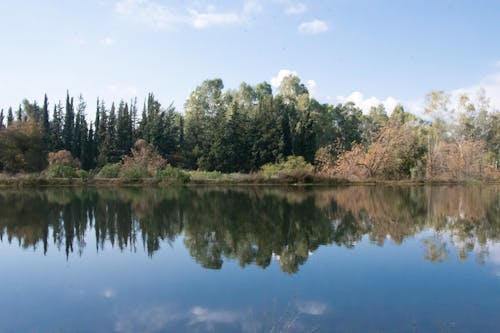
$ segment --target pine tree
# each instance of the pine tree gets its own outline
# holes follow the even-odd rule
[[[108,162],[115,163],[119,161],[121,156],[119,154],[117,148],[117,142],[116,127],[117,121],[115,104],[112,103],[108,120],[106,136],[105,141],[105,145],[109,148],[109,153],[107,158]]]
[[[73,130],[73,138],[72,147],[71,151],[73,156],[81,159],[81,154],[84,143],[82,139],[86,141],[87,134],[84,125],[86,126],[85,114],[86,104],[81,94],[79,97],[79,102],[77,107],[77,111],[75,119],[75,122]]]
[[[4,123],[4,109],[1,109],[0,114],[0,129],[3,129],[5,127],[3,121]]]
[[[63,134],[62,120],[62,116],[63,108],[60,102],[54,106],[52,118],[52,122],[50,124],[49,147],[49,151],[58,151],[64,149]]]
[[[43,106],[41,112],[41,123],[42,127],[43,143],[45,151],[48,151],[49,147],[50,124],[49,121],[49,113],[48,109],[49,105],[47,96],[45,93],[44,97],[44,101]]]
[[[65,115],[64,119],[63,134],[64,149],[68,150],[73,152],[73,144],[74,126],[74,122],[75,118],[73,104],[73,98],[69,98],[69,92],[67,92],[66,101]]]
[[[109,156],[109,150],[110,148],[106,139],[108,130],[108,118],[107,111],[103,100],[101,103],[99,110],[100,112],[99,120],[99,124],[96,128],[96,133],[95,135],[97,143],[96,147],[98,148],[96,153],[97,155],[97,165],[101,166],[105,165],[108,161]]]
[[[13,112],[12,107],[9,107],[7,117],[7,127],[11,126],[13,124],[14,120]]]
[[[19,122],[23,121],[23,111],[21,105],[19,105],[16,115],[17,121]]]

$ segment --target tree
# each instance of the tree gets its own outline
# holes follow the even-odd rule
[[[18,172],[30,172],[42,170],[46,164],[46,157],[43,145],[43,136],[39,125],[33,119],[25,122],[18,122],[5,129],[0,131],[0,162],[6,171],[17,173]]]
[[[41,113],[41,120],[44,138],[45,144],[48,145],[48,141],[50,129],[49,116],[49,104],[47,95],[45,93],[44,97],[44,101]]]
[[[50,124],[49,143],[49,151],[58,151],[64,149],[63,132],[62,115],[63,109],[60,102],[56,105],[54,105],[52,120]]]
[[[206,80],[191,93],[184,106],[185,112],[185,153],[189,167],[194,168],[199,167],[213,171],[214,165],[210,151],[215,137],[220,134],[221,121],[225,120],[226,106],[222,91],[224,87],[223,83],[221,79],[215,79],[211,80]]]
[[[65,149],[74,152],[72,151],[73,147],[74,124],[75,117],[74,112],[73,102],[73,98],[69,96],[69,91],[67,91],[66,102],[64,121],[63,132],[63,141]]]
[[[7,127],[11,126],[14,122],[14,118],[13,114],[12,107],[10,107],[8,108],[7,121]]]
[[[118,150],[116,129],[117,121],[115,104],[112,103],[107,124],[106,134],[104,142],[109,151],[107,161],[112,163],[116,163],[120,160],[121,156]]]

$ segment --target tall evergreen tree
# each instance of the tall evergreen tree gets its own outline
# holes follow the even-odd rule
[[[116,129],[117,121],[115,104],[113,102],[112,104],[109,115],[107,126],[107,130],[106,134],[105,143],[109,150],[108,159],[107,157],[108,162],[115,163],[119,161],[121,156],[119,154],[117,144],[117,138]]]
[[[44,97],[44,101],[43,106],[41,112],[41,126],[42,130],[44,150],[48,151],[50,147],[49,146],[50,127],[49,116],[49,110],[48,112],[49,105],[47,96],[45,93]]]
[[[77,109],[73,131],[73,138],[71,150],[73,156],[81,159],[82,149],[84,145],[84,142],[82,142],[82,137],[86,142],[87,133],[87,129],[83,127],[86,126],[85,114],[86,104],[84,100],[82,95],[80,93]]]
[[[109,142],[106,141],[108,129],[108,118],[107,111],[103,100],[101,103],[99,110],[100,114],[98,127],[96,124],[96,130],[95,137],[97,142],[96,147],[98,148],[96,152],[97,156],[97,165],[102,166],[108,162],[109,156],[110,147],[108,146]]]
[[[13,124],[14,120],[13,112],[12,107],[9,107],[7,115],[7,127],[11,126]]]
[[[73,145],[74,125],[75,117],[73,105],[73,98],[69,96],[69,91],[67,91],[66,102],[63,131],[63,138],[64,148],[69,151],[73,151]]]
[[[63,134],[63,129],[62,118],[63,108],[60,102],[56,105],[54,105],[52,120],[50,124],[49,147],[49,151],[58,151],[64,149]]]

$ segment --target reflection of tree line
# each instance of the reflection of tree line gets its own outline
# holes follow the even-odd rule
[[[480,258],[484,257],[487,241],[500,241],[500,186],[438,187],[352,187],[338,189],[288,190],[268,188],[212,189],[146,190],[132,189],[110,190],[93,190],[1,191],[0,196],[0,236],[10,242],[15,239],[25,248],[42,246],[46,252],[51,241],[60,249],[64,248],[66,254],[83,251],[90,233],[95,233],[97,250],[103,250],[108,243],[121,249],[130,248],[134,250],[141,242],[149,255],[153,255],[164,241],[171,241],[184,232],[184,241],[192,256],[203,266],[209,268],[221,268],[224,258],[237,259],[242,267],[253,263],[266,268],[274,256],[278,257],[282,270],[294,273],[320,245],[331,244],[352,247],[366,235],[380,246],[389,238],[398,243],[428,228],[433,230],[432,236],[422,240],[427,249],[424,257],[433,261],[443,261],[448,255],[448,242],[456,248],[460,257],[465,258],[470,252],[479,250]]]

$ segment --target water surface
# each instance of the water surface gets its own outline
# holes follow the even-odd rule
[[[4,190],[0,191],[0,332],[351,332],[500,332],[500,186],[445,186],[427,187],[355,186],[342,188],[280,188],[268,187],[94,190],[90,189]]]

